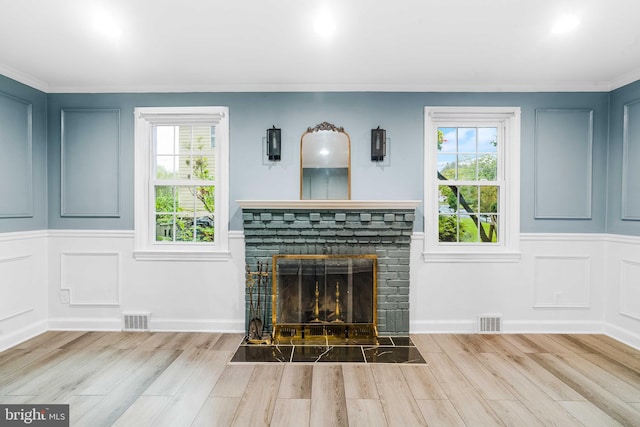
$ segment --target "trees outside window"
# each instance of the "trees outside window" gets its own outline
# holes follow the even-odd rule
[[[228,256],[228,109],[224,107],[151,107],[135,109],[136,127],[135,168],[136,195],[135,204],[136,258],[183,259],[208,259]]]
[[[469,254],[501,254],[517,252],[519,239],[519,108],[471,107],[425,107],[425,258],[439,259],[443,253],[448,260],[452,254],[461,254],[468,258]]]

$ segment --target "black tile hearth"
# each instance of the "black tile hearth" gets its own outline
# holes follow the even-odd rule
[[[377,346],[375,347],[363,348],[367,363],[411,363],[409,364],[418,363],[426,363],[416,347],[386,346]]]
[[[409,337],[378,337],[378,345],[348,345],[342,344],[338,345],[311,343],[304,345],[274,345],[241,343],[231,360],[232,363],[347,363],[384,363],[407,364],[426,364],[424,359]]]
[[[258,345],[249,345],[241,344],[238,348],[231,360],[231,362],[250,362],[254,363],[273,362],[290,362],[293,350],[293,346]]]
[[[330,362],[340,362],[365,363],[365,358],[361,346],[296,346],[293,353],[292,362],[305,362],[309,363]]]

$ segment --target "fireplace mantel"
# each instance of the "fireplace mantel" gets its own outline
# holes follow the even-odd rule
[[[238,200],[237,202],[240,207],[244,209],[286,209],[297,210],[320,209],[346,209],[344,210],[359,209],[371,210],[382,209],[416,209],[422,202],[419,200]]]

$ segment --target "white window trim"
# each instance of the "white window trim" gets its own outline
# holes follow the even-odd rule
[[[424,152],[424,174],[425,234],[423,256],[424,262],[515,262],[520,260],[521,256],[519,245],[520,235],[520,107],[425,107]],[[438,240],[438,181],[432,177],[437,169],[437,128],[453,123],[465,122],[474,126],[483,126],[489,122],[500,125],[506,143],[500,152],[503,169],[499,180],[504,181],[502,203],[500,207],[501,240],[500,244],[441,244]]]
[[[229,142],[228,107],[144,107],[134,109],[135,123],[135,210],[134,225],[135,233],[134,256],[137,260],[194,261],[228,260],[230,256],[228,239],[229,209]],[[153,140],[152,130],[154,125],[177,124],[216,124],[216,146],[218,151],[216,161],[216,185],[215,243],[172,243],[154,242],[152,226],[151,197],[149,187],[151,177]]]

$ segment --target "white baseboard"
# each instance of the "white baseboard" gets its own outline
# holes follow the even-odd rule
[[[227,320],[209,319],[205,320],[183,319],[171,319],[155,318],[152,316],[150,322],[150,330],[153,332],[208,332],[231,333],[240,333],[245,332],[245,324],[243,319],[233,320]],[[103,319],[87,318],[55,318],[49,320],[49,330],[97,331],[121,331],[123,328],[122,318],[107,318]]]
[[[640,350],[640,334],[637,334],[609,323],[604,323],[604,333],[614,339],[637,349]]]
[[[439,321],[435,320],[433,321],[414,321],[410,322],[410,333],[414,334],[425,333],[465,333],[465,334],[477,332],[477,321],[460,320],[458,321],[453,320],[451,321]]]
[[[603,325],[601,322],[585,321],[567,321],[563,322],[555,321],[503,321],[503,333],[513,334],[518,333],[603,333]],[[410,333],[414,334],[427,333],[449,333],[454,334],[459,333],[470,334],[477,333],[477,320],[453,320],[449,321],[414,321],[410,323]]]
[[[47,331],[47,320],[42,320],[40,321],[9,334],[5,336],[0,337],[0,352],[17,345]]]
[[[603,333],[603,326],[602,322],[594,321],[503,321],[503,333],[547,333],[551,334],[556,333],[562,334],[579,333]]]
[[[164,319],[151,317],[150,326],[152,331],[173,332],[209,332],[232,333],[240,333],[245,332],[245,324],[244,319],[206,319],[202,320],[186,319]]]
[[[87,331],[121,331],[123,327],[122,318],[118,317],[119,318],[104,318],[100,319],[92,318],[49,318],[49,330]]]

